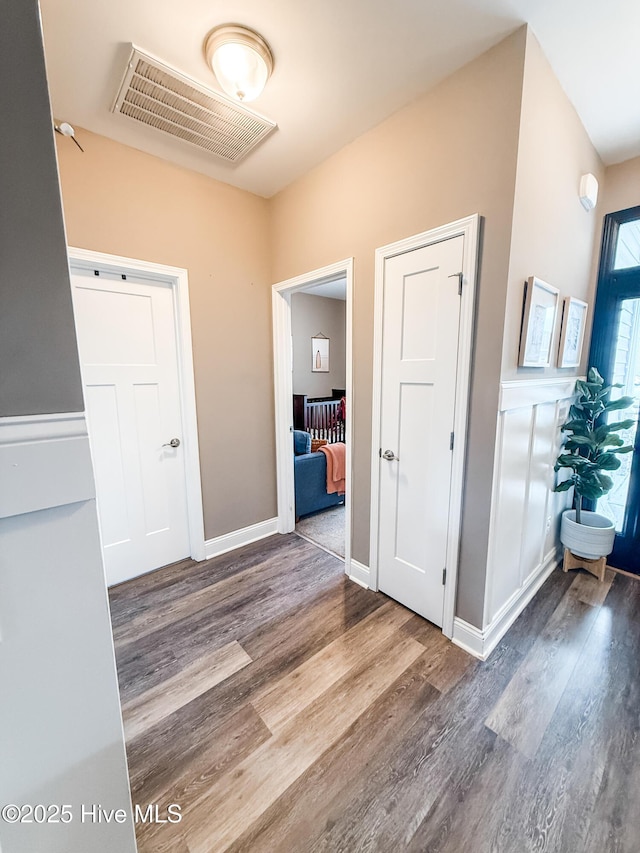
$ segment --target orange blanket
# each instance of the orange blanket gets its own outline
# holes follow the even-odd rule
[[[328,494],[336,493],[341,494],[345,494],[346,458],[346,445],[341,442],[324,445],[318,449],[326,455],[327,481],[326,490]]]

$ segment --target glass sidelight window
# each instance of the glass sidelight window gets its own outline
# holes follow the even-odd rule
[[[612,397],[629,395],[635,401],[630,409],[610,413],[611,420],[634,420],[633,427],[619,434],[625,443],[635,447],[634,453],[620,455],[621,468],[609,473],[615,483],[612,490],[597,502],[596,510],[613,520],[616,526],[616,542],[609,563],[618,568],[640,574],[640,430],[638,424],[640,409],[640,206],[606,216],[596,299],[590,358],[590,363],[597,368],[607,381],[622,386],[614,390]]]
[[[632,220],[620,224],[617,235],[615,254],[613,269],[618,270],[640,266],[640,220]]]
[[[610,420],[634,419],[636,423],[631,428],[618,433],[625,445],[629,444],[634,445],[637,438],[640,401],[640,298],[621,299],[619,306],[618,320],[614,338],[612,342],[613,362],[612,382],[623,387],[614,389],[612,399],[627,395],[633,397],[635,402],[631,408],[623,412],[617,411],[610,414]],[[622,532],[624,528],[633,458],[633,454],[623,454],[619,456],[621,467],[609,473],[614,482],[614,487],[608,494],[598,500],[597,511],[602,513],[615,522],[617,532]]]

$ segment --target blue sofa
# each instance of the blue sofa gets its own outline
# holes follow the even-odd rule
[[[326,455],[320,451],[311,454],[311,436],[306,432],[299,430],[294,430],[294,470],[295,492],[295,513],[297,518],[331,507],[344,503],[344,495],[334,494],[328,494],[326,490]]]

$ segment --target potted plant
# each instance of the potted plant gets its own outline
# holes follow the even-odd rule
[[[567,434],[563,448],[554,466],[555,472],[566,468],[572,472],[569,477],[556,485],[554,491],[561,492],[574,488],[574,509],[565,510],[562,517],[561,532],[561,543],[577,556],[589,559],[598,559],[612,553],[615,537],[615,525],[605,516],[582,509],[583,498],[594,501],[608,493],[614,484],[607,472],[620,468],[619,454],[632,452],[633,447],[625,444],[617,433],[634,425],[633,419],[609,423],[602,417],[611,412],[628,408],[634,402],[630,396],[613,400],[609,399],[612,388],[621,386],[605,386],[604,380],[595,368],[589,368],[587,382],[578,380],[575,387],[578,398],[570,408],[569,418],[560,429]]]

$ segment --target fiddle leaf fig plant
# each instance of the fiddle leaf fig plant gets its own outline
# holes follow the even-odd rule
[[[556,485],[554,491],[562,492],[574,487],[574,503],[576,511],[576,522],[581,523],[582,499],[596,500],[606,494],[613,486],[613,480],[606,472],[617,470],[622,465],[617,455],[632,452],[633,447],[625,444],[618,432],[632,427],[636,421],[630,419],[609,423],[602,418],[610,412],[627,409],[634,401],[627,395],[614,400],[609,399],[612,388],[621,386],[617,385],[607,386],[596,368],[589,368],[587,382],[580,380],[576,382],[577,401],[571,406],[568,419],[560,428],[566,435],[562,450],[555,463],[554,470],[568,469],[572,472],[569,477]]]

